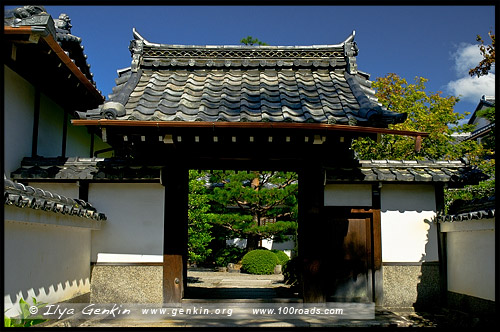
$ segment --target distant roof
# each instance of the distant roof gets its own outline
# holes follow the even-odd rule
[[[79,199],[73,199],[45,190],[21,184],[8,179],[4,175],[4,204],[16,206],[20,208],[32,208],[32,209],[58,213],[96,220],[106,220],[105,214],[99,212],[89,203]]]
[[[447,183],[451,187],[458,187],[468,184],[473,184],[485,178],[484,174],[476,168],[459,161],[407,161],[385,160],[361,160],[352,167],[345,167],[327,168],[326,173],[327,181],[331,183],[336,182],[384,182],[427,183],[436,182]],[[61,158],[27,157],[22,160],[21,167],[10,175],[13,179],[22,180],[54,180],[58,181],[75,180],[107,181],[142,180],[159,181],[162,165],[147,165],[129,160],[117,158]]]
[[[473,124],[477,116],[477,112],[485,108],[491,107],[495,107],[495,97],[493,96],[487,96],[483,95],[480,100],[468,123],[469,124]]]
[[[386,128],[389,124],[403,122],[407,115],[389,111],[378,102],[369,80],[369,75],[358,70],[356,60],[358,48],[354,40],[354,32],[342,43],[331,45],[295,46],[203,46],[158,44],[149,42],[134,29],[130,48],[132,59],[131,68],[118,71],[119,76],[108,103],[86,112],[78,112],[81,119],[111,119],[148,121],[261,122],[283,122],[343,124]]]

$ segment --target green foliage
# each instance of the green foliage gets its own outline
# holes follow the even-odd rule
[[[389,129],[428,132],[429,136],[423,139],[420,152],[415,151],[415,138],[406,136],[387,134],[381,135],[381,141],[377,142],[369,138],[361,138],[354,141],[352,147],[355,151],[359,159],[381,159],[414,160],[430,159],[437,160],[454,160],[465,156],[469,158],[476,156],[480,153],[480,146],[475,141],[464,141],[456,144],[452,133],[470,132],[473,126],[467,125],[459,125],[459,120],[464,119],[465,115],[454,112],[454,106],[458,102],[458,98],[452,96],[442,97],[440,92],[435,93],[427,92],[425,84],[428,80],[421,77],[415,77],[415,83],[410,84],[404,79],[395,74],[389,74],[384,77],[378,78],[373,84],[379,102],[389,110],[400,113],[407,113],[409,118],[402,124],[389,125]]]
[[[476,67],[469,70],[469,75],[478,77],[488,75],[488,74],[492,67],[495,63],[495,35],[491,30],[488,34],[491,40],[491,44],[485,46],[484,41],[480,35],[477,35],[476,40],[482,44],[479,47],[481,54],[484,57]]]
[[[290,258],[288,256],[286,253],[280,250],[277,250],[275,249],[270,251],[272,252],[277,256],[278,260],[278,264],[283,266],[284,265],[288,262]]]
[[[495,121],[495,107],[489,107],[478,111],[477,114],[478,117],[483,117],[485,118],[492,123],[496,122]]]
[[[449,208],[453,202],[458,200],[463,201],[470,201],[495,196],[495,133],[493,130],[481,138],[481,143],[479,153],[475,157],[470,160],[470,164],[477,166],[485,175],[489,176],[489,179],[482,181],[476,185],[469,185],[459,189],[449,189],[445,191],[445,213],[448,213]],[[493,124],[495,121],[495,107],[490,107],[477,112],[476,116],[485,118]]]
[[[275,266],[278,264],[278,260],[277,256],[272,251],[266,250],[257,249],[248,252],[243,258],[241,262],[242,265],[241,270],[246,273],[263,275],[261,274],[273,274]]]
[[[4,327],[30,327],[47,321],[47,319],[42,319],[42,315],[32,315],[29,308],[33,306],[39,309],[47,305],[47,303],[43,303],[37,302],[33,296],[33,304],[31,305],[25,302],[23,298],[20,299],[19,304],[21,312],[18,317],[8,317],[4,314]]]
[[[469,160],[472,165],[478,166],[481,171],[490,176],[489,180],[481,182],[479,185],[445,191],[445,214],[453,201],[457,199],[468,200],[494,195],[495,181],[495,139],[493,131],[482,139],[482,145],[473,140],[456,141],[452,134],[470,132],[474,130],[474,125],[459,125],[459,121],[465,118],[469,113],[462,115],[454,112],[454,106],[458,102],[458,98],[452,96],[442,97],[441,92],[433,93],[427,92],[425,85],[427,79],[420,77],[415,77],[415,83],[410,84],[404,79],[395,74],[390,74],[378,79],[372,84],[379,102],[389,110],[401,113],[408,113],[408,118],[403,124],[389,125],[389,129],[428,132],[429,136],[423,139],[420,152],[414,151],[415,143],[414,138],[400,135],[381,135],[381,140],[377,142],[369,138],[361,138],[353,141],[352,147],[355,151],[359,159],[375,159],[418,160],[426,159],[441,160],[456,160],[462,158]],[[495,122],[495,108],[490,108],[477,113],[492,122]]]
[[[212,240],[210,219],[208,214],[210,207],[209,203],[211,198],[206,193],[205,183],[202,179],[203,174],[200,172],[191,170],[189,173],[189,188],[188,211],[188,257],[190,262],[197,263],[203,262],[211,253],[211,249],[207,247]]]
[[[249,45],[251,46],[256,44],[259,45],[269,45],[266,43],[261,41],[256,38],[254,38],[251,36],[247,36],[247,37],[240,40],[240,43],[245,45]]]
[[[230,263],[236,263],[240,262],[244,255],[245,255],[246,251],[244,248],[240,248],[235,246],[230,246],[221,249],[216,252],[215,257],[215,262],[217,266],[225,267]]]
[[[469,185],[459,189],[449,189],[445,191],[445,214],[449,213],[449,209],[454,202],[459,200],[462,201],[468,201],[477,200],[482,198],[494,196],[495,194],[495,184],[494,180],[492,181],[483,181],[476,185]]]
[[[225,231],[226,238],[247,238],[247,249],[251,250],[256,248],[260,239],[265,238],[275,238],[277,242],[285,240],[287,234],[295,234],[297,227],[297,174],[290,172],[246,172],[224,171],[214,171],[210,182],[222,184],[224,186],[214,187],[212,194],[212,213],[209,218],[217,229]]]

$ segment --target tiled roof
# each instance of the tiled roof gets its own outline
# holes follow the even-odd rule
[[[327,181],[331,182],[354,181],[371,181],[394,182],[446,182],[450,186],[459,186],[476,183],[486,178],[484,174],[478,169],[459,161],[413,161],[381,160],[360,160],[357,169],[347,168],[337,168],[327,169]]]
[[[132,67],[120,71],[113,93],[109,97],[112,107],[101,106],[96,109],[78,113],[81,118],[92,119],[108,118],[112,119],[152,121],[259,122],[263,121],[278,122],[306,122],[384,127],[391,123],[400,123],[406,119],[406,115],[389,111],[379,104],[371,87],[368,75],[357,70],[356,57],[358,51],[353,34],[340,44],[312,46],[189,46],[156,44],[148,42],[134,30],[134,39],[131,44]]]
[[[460,161],[404,161],[382,160],[361,160],[356,166],[348,168],[333,168],[327,169],[327,180],[331,182],[359,181],[406,182],[446,182],[450,186],[459,186],[474,183],[486,177],[479,170]],[[21,180],[25,179],[50,180],[91,180],[95,181],[104,180],[159,180],[162,167],[157,165],[139,165],[122,159],[112,158],[47,158],[39,157],[35,158],[27,157],[22,160],[20,168],[11,174],[11,178]]]
[[[491,218],[495,218],[495,196],[469,201],[457,200],[450,206],[449,211],[447,215],[442,215],[437,217],[437,221],[442,222],[449,222],[462,221],[482,219]]]
[[[137,165],[121,159],[109,158],[82,158],[78,157],[66,158],[50,158],[38,157],[34,158],[28,157],[22,160],[20,168],[11,174],[12,179],[61,180],[96,180],[159,180],[161,167],[157,166]]]
[[[493,107],[495,107],[495,97],[483,95],[480,100],[469,120],[467,124],[473,124],[477,116],[477,112],[486,108]]]
[[[106,217],[104,213],[97,212],[95,208],[89,203],[82,200],[69,198],[38,188],[21,184],[8,179],[4,175],[4,204],[9,205],[13,205],[22,208],[30,208],[38,210],[48,211],[85,218],[97,220],[106,220]]]

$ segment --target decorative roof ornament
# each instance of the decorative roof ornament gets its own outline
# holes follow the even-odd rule
[[[55,21],[55,25],[58,33],[61,33],[70,34],[72,26],[70,17],[66,14],[65,13],[61,13],[58,19],[53,21]]]
[[[131,68],[132,72],[137,72],[137,71],[139,67],[145,39],[133,28],[133,33],[134,39],[130,41],[129,50],[131,53],[132,59]]]
[[[13,14],[16,18],[21,19],[29,18],[30,17],[35,15],[46,14],[47,14],[46,10],[45,10],[44,6],[30,5],[29,5],[17,8],[14,9]]]
[[[4,26],[18,27],[23,26],[31,26],[33,32],[44,33],[46,34],[47,32],[55,37],[55,29],[54,22],[50,15],[45,10],[44,6],[22,6],[24,7],[19,7],[6,12],[4,16]]]
[[[351,35],[344,41],[344,54],[346,58],[347,62],[347,69],[349,73],[349,74],[353,75],[357,73],[357,67],[356,58],[355,58],[358,54],[359,49],[358,48],[356,42],[354,42],[355,31],[353,31]]]

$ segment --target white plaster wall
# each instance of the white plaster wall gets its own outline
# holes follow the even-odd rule
[[[30,304],[34,296],[40,302],[53,303],[67,300],[90,291],[90,230],[81,228],[30,223],[4,220],[4,301],[5,309],[12,309],[7,312],[8,317],[18,315],[18,302],[21,297]],[[36,212],[51,214],[50,212],[42,212]]]
[[[43,190],[46,190],[52,193],[67,197],[73,199],[78,198],[79,193],[79,189],[76,183],[57,183],[35,182],[31,182],[27,184],[35,188],[39,188]]]
[[[446,232],[447,254],[448,290],[456,293],[463,294],[489,300],[495,301],[495,232],[494,228],[495,222],[494,218],[486,221],[481,220],[485,225],[484,229],[467,230],[466,224],[473,224],[479,222],[478,220],[460,222],[461,229],[459,230]]]
[[[34,107],[34,89],[32,85],[8,67],[4,66],[4,141],[4,171],[7,177],[10,177],[10,173],[14,171],[20,167],[20,163],[23,157],[31,156]]]
[[[39,128],[38,129],[38,148],[37,146],[38,155],[46,157],[56,157],[62,155],[63,127],[64,121],[64,113],[63,109],[49,98],[42,94],[40,100]]]
[[[329,184],[325,186],[324,193],[324,206],[372,206],[372,188],[370,184]]]
[[[92,235],[92,261],[96,263],[98,254],[129,254],[152,255],[163,255],[164,190],[163,186],[158,183],[91,183],[89,187],[89,201],[97,210],[106,214],[107,218],[99,231],[94,231]]]
[[[381,190],[381,227],[382,249],[382,262],[424,262],[439,261],[437,246],[437,225],[431,221],[436,213],[435,190],[433,185],[409,184],[384,184]]]

